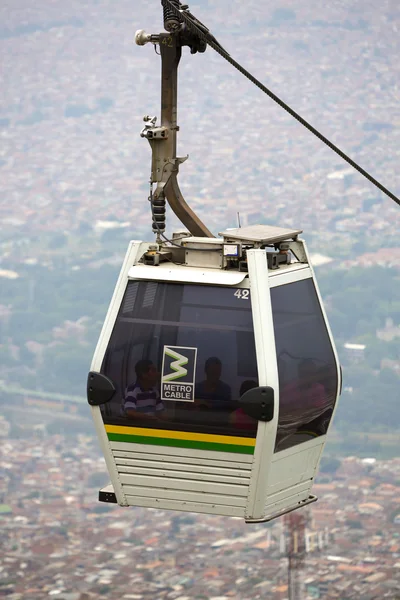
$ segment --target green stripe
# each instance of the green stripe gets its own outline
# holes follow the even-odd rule
[[[108,433],[108,439],[112,441],[163,446],[166,446],[188,448],[193,448],[203,450],[219,451],[246,454],[254,454],[254,446],[245,446],[196,441],[190,440],[176,439],[160,438],[122,434]]]

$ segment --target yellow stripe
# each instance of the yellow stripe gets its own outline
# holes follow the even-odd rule
[[[254,447],[256,442],[255,438],[249,438],[233,436],[225,436],[209,434],[200,434],[200,433],[152,429],[148,428],[130,427],[110,425],[105,425],[106,432],[111,433],[130,435],[137,435],[151,437],[155,437],[171,439],[178,439],[187,440],[208,442],[237,445],[248,446]]]

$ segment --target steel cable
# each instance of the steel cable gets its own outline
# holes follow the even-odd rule
[[[291,108],[236,61],[216,42],[206,28],[202,29],[202,23],[196,24],[197,19],[186,9],[179,9],[169,0],[162,0],[163,7],[166,4],[186,25],[192,32],[203,40],[248,79],[293,117],[349,164],[371,182],[385,194],[400,206],[400,199],[378,181],[342,151],[315,128]]]

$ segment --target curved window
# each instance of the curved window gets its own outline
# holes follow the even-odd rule
[[[250,298],[248,290],[200,285],[129,281],[100,371],[113,381],[117,391],[112,400],[102,407],[103,420],[109,424],[129,424],[142,427],[164,428],[255,437],[258,422],[243,415],[237,404],[238,399],[248,388],[258,385],[255,347]]]
[[[332,414],[336,399],[338,382],[336,362],[324,319],[312,278],[270,289],[273,315],[280,390],[279,416],[275,452],[281,450],[326,433]]]

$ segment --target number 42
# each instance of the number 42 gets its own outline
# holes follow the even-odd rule
[[[238,289],[234,292],[234,296],[235,296],[240,299],[249,299],[249,290],[247,289]]]

